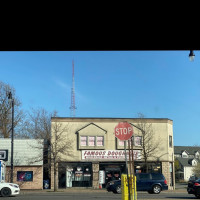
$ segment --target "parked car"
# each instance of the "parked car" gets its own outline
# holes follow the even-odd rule
[[[193,194],[198,198],[200,199],[200,178],[196,180],[189,180],[188,183],[187,190],[188,194]]]
[[[137,173],[136,176],[136,187],[137,191],[146,191],[151,194],[158,194],[163,190],[168,190],[168,187],[167,182],[163,174],[159,173]],[[121,180],[118,180],[114,181],[110,181],[106,186],[107,191],[111,191],[114,193],[121,193]]]
[[[200,177],[195,176],[197,175],[192,175],[191,177],[190,175],[189,181],[194,181],[200,178]]]
[[[5,197],[18,195],[20,193],[20,189],[18,184],[10,183],[0,182],[0,196],[1,196]]]

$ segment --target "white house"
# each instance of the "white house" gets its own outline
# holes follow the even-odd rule
[[[186,146],[174,146],[174,156],[176,160],[178,160],[180,167],[180,169],[176,172],[175,173],[176,178],[180,180],[188,181],[190,177],[191,176],[193,175],[193,171],[192,171],[195,166],[200,162],[199,158],[200,152],[200,147]]]

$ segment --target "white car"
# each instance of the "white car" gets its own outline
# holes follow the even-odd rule
[[[20,193],[20,189],[18,184],[10,183],[0,182],[0,196],[1,196],[5,197],[18,195]]]

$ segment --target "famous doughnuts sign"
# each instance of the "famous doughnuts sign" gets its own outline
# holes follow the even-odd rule
[[[109,160],[119,160],[124,161],[125,159],[125,151],[123,150],[82,150],[82,160],[96,160],[100,159]],[[141,158],[141,150],[133,150],[134,160],[140,160]],[[129,158],[129,154],[127,151],[127,158]]]

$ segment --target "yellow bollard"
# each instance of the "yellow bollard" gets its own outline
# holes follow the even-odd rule
[[[122,196],[122,200],[129,200],[128,185],[127,176],[126,174],[122,174],[121,179],[121,186]],[[129,180],[130,192],[131,198],[129,199],[133,200],[137,200],[137,196],[136,183],[136,176],[135,175],[135,180],[132,179],[134,179],[132,174],[131,177],[129,174]],[[134,184],[133,185],[133,180],[135,183],[135,184]],[[135,187],[133,186],[135,185]]]

